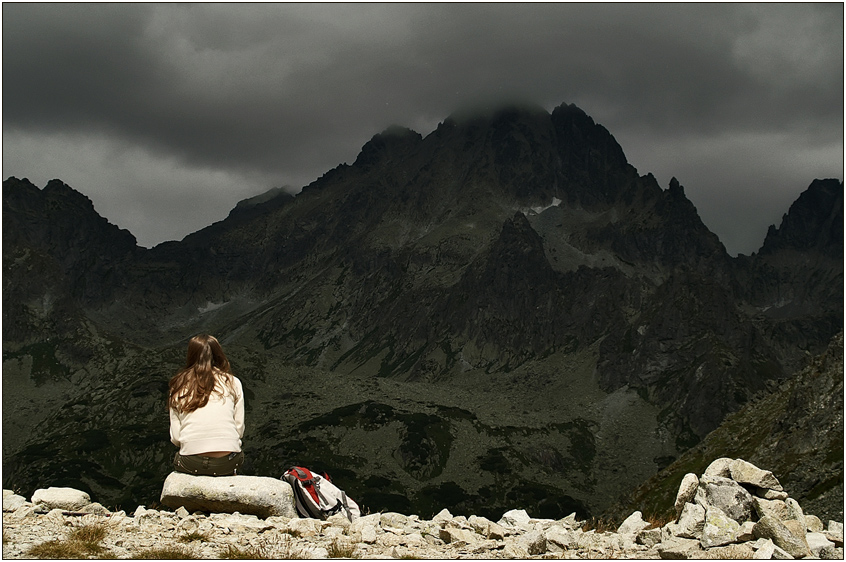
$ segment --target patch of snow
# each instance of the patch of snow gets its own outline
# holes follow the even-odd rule
[[[540,214],[546,210],[552,207],[557,207],[563,201],[554,196],[550,205],[544,206],[539,206],[531,207],[527,209],[523,210],[524,214]]]
[[[215,303],[208,301],[206,305],[202,307],[198,307],[198,311],[201,315],[206,313],[220,308],[227,304],[226,302],[219,303]]]

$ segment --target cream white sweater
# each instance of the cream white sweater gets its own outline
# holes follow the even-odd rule
[[[190,413],[180,413],[170,408],[170,435],[172,443],[179,447],[181,455],[192,455],[216,451],[240,452],[245,427],[244,416],[244,400],[242,386],[240,380],[233,376],[235,389],[238,399],[234,400],[227,386],[217,380],[217,389],[223,389],[223,397],[214,392],[206,405]]]

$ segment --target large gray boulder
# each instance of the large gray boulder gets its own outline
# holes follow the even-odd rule
[[[704,471],[703,476],[717,476],[727,478],[731,478],[730,466],[734,461],[734,459],[722,457],[714,460]]]
[[[293,491],[287,482],[274,478],[242,475],[219,477],[187,475],[183,473],[173,472],[165,479],[160,500],[162,504],[174,509],[183,507],[190,512],[197,511],[205,511],[217,513],[238,513],[255,515],[264,518],[272,516],[297,517]]]
[[[671,528],[672,533],[676,536],[682,538],[697,539],[701,536],[705,523],[706,509],[698,504],[687,503],[684,507],[678,523]]]
[[[727,516],[721,509],[714,507],[710,507],[706,513],[705,523],[700,541],[703,548],[708,549],[729,544],[735,542],[740,532],[741,527],[739,523]]]
[[[769,539],[777,546],[781,548],[795,558],[800,558],[812,555],[804,536],[798,536],[790,531],[790,529],[782,522],[770,516],[764,515],[755,525],[753,531],[755,537]]]
[[[740,459],[736,459],[730,463],[729,468],[731,478],[737,482],[743,484],[747,484],[764,489],[769,489],[782,492],[783,488],[772,472],[763,470],[744,460]]]
[[[781,500],[768,500],[761,498],[754,498],[754,506],[759,518],[768,515],[780,520],[785,520],[790,518],[788,509],[786,503]]]
[[[732,479],[716,476],[704,476],[700,479],[699,488],[697,489],[695,501],[707,509],[712,506],[720,509],[729,517],[739,523],[752,519],[753,509],[753,498],[749,492]]]

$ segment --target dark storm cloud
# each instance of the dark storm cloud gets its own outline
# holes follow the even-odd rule
[[[505,4],[3,4],[4,175],[38,177],[51,164],[50,177],[60,177],[91,197],[99,211],[149,244],[182,236],[224,216],[237,200],[283,183],[299,188],[341,162],[352,162],[364,141],[393,123],[426,133],[459,108],[509,99],[526,99],[550,109],[562,103],[576,103],[613,133],[640,173],[653,172],[663,185],[677,175],[705,221],[732,251],[752,252],[760,245],[767,228],[815,177],[842,176],[843,128],[843,4]],[[196,211],[189,219],[179,214],[188,200]],[[740,219],[725,207],[743,211]]]

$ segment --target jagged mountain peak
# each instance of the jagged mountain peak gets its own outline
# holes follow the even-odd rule
[[[51,180],[43,189],[39,189],[27,179],[20,180],[12,176],[3,182],[4,237],[25,239],[48,250],[64,249],[76,245],[84,246],[95,241],[95,247],[108,255],[121,254],[136,249],[136,239],[130,232],[111,223],[96,211],[92,201],[85,195],[58,179]],[[64,250],[57,250],[57,256],[61,256]]]
[[[39,188],[32,183],[28,178],[24,178],[20,179],[14,176],[11,176],[3,182],[4,197],[16,191],[32,192],[39,191]]]
[[[843,257],[843,183],[836,179],[816,179],[809,186],[790,207],[789,211],[783,217],[781,225],[777,228],[772,224],[769,229],[763,245],[760,251],[760,255],[770,255],[785,250],[796,250],[800,251],[813,250],[833,258]]]
[[[476,127],[493,124],[499,124],[521,120],[541,118],[548,118],[549,114],[543,107],[534,103],[523,101],[514,101],[512,102],[496,102],[463,107],[451,113],[439,126],[448,129],[458,127]]]
[[[284,197],[286,200],[294,196],[289,192],[293,189],[289,186],[285,186],[283,187],[275,187],[265,192],[255,196],[241,200],[236,205],[236,209],[244,209],[258,205],[274,199],[278,197]]]
[[[383,160],[390,160],[392,154],[396,152],[404,152],[415,147],[422,139],[422,135],[410,129],[397,125],[392,125],[382,132],[373,136],[362,148],[353,165],[364,170],[368,170],[383,162]]]

